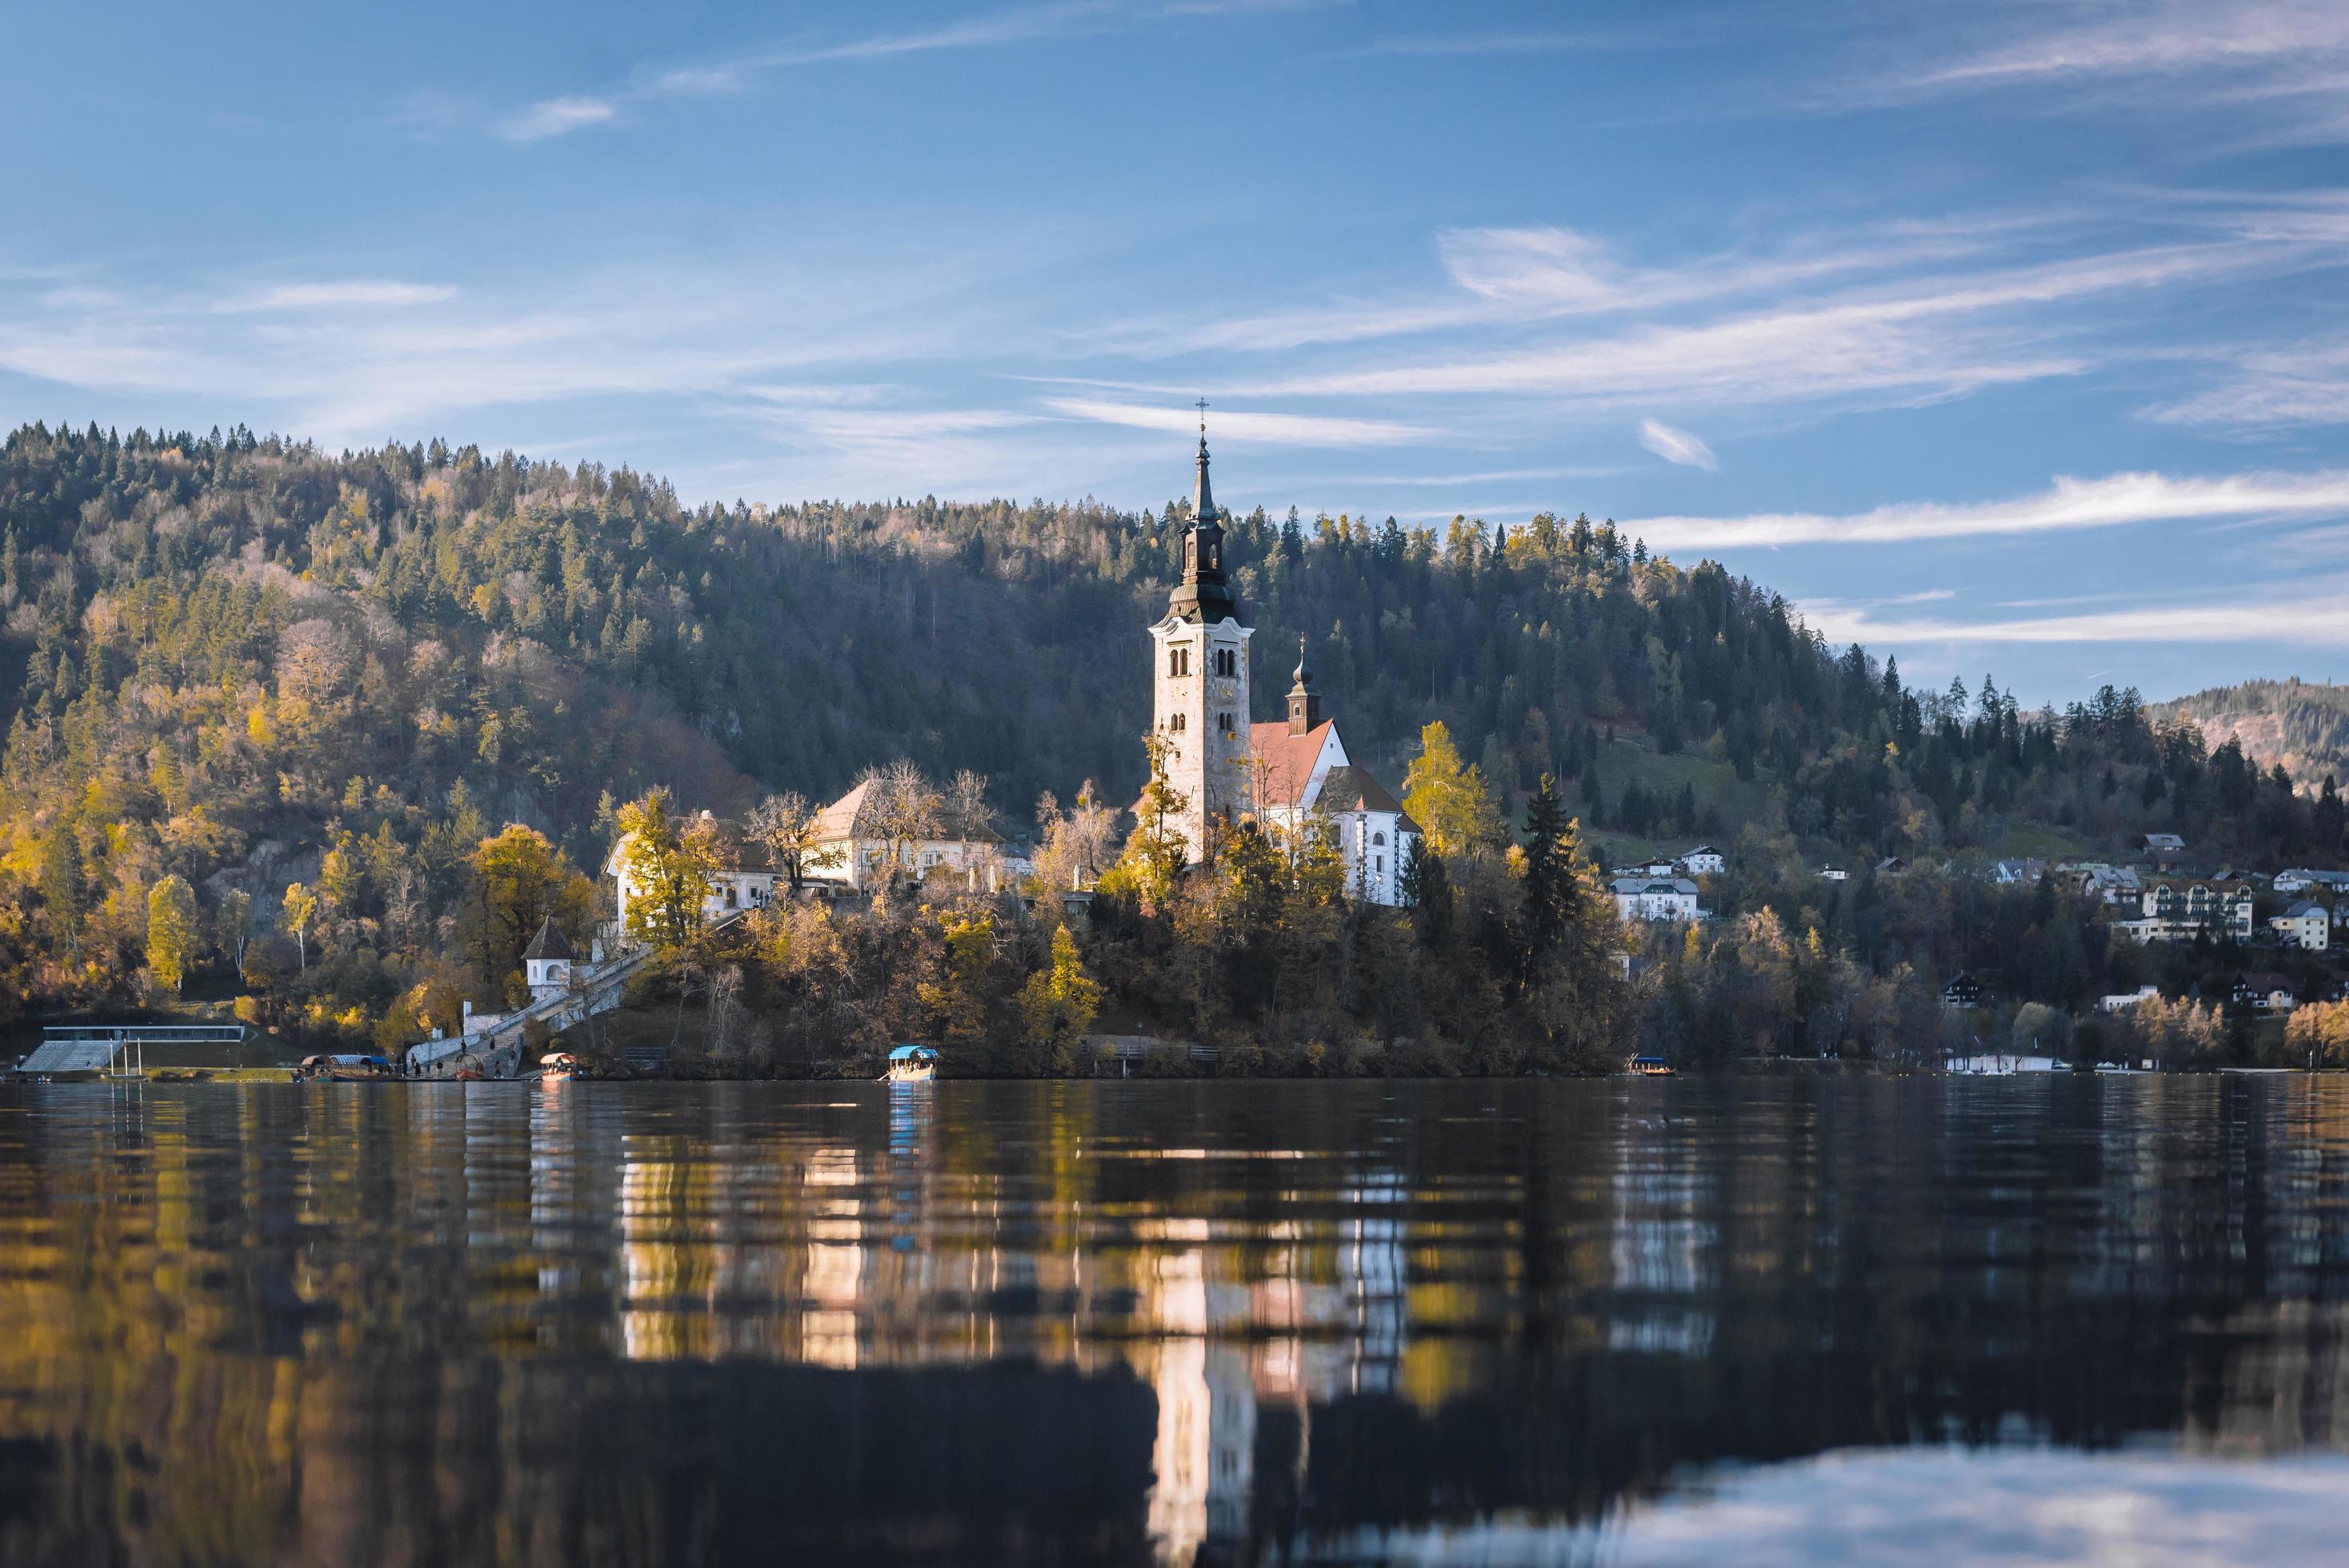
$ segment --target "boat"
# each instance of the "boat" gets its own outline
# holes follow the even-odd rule
[[[579,1077],[577,1059],[574,1055],[565,1051],[548,1052],[540,1058],[540,1077],[543,1082],[559,1082],[569,1081]]]
[[[1638,1055],[1628,1058],[1625,1071],[1633,1076],[1671,1076],[1674,1070],[1666,1059],[1658,1056]]]
[[[380,1055],[331,1054],[308,1056],[294,1072],[295,1080],[358,1081],[379,1081],[392,1079],[398,1076],[391,1062]]]
[[[881,1081],[895,1083],[929,1082],[935,1078],[937,1053],[931,1047],[911,1044],[895,1047],[889,1054],[887,1069]]]

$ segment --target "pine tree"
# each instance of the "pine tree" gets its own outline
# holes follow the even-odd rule
[[[1524,903],[1520,922],[1520,945],[1525,959],[1521,983],[1528,983],[1534,971],[1556,947],[1576,911],[1579,890],[1575,872],[1571,822],[1557,795],[1551,777],[1544,773],[1537,791],[1528,802],[1524,855]]]

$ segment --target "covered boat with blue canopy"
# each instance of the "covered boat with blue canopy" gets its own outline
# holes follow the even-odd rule
[[[884,1082],[927,1082],[935,1077],[938,1053],[934,1048],[917,1044],[903,1044],[889,1051]]]

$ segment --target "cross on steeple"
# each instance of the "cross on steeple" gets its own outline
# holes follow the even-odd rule
[[[1200,412],[1199,428],[1203,445],[1205,435],[1205,413],[1210,406],[1209,402],[1204,397],[1197,400],[1195,406]]]

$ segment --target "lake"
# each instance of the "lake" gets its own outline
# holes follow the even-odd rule
[[[24,1087],[0,1088],[0,1555],[8,1563],[2214,1563],[2306,1561],[2343,1551],[2349,1463],[2349,1079],[2068,1077],[1980,1080],[1592,1081]]]

